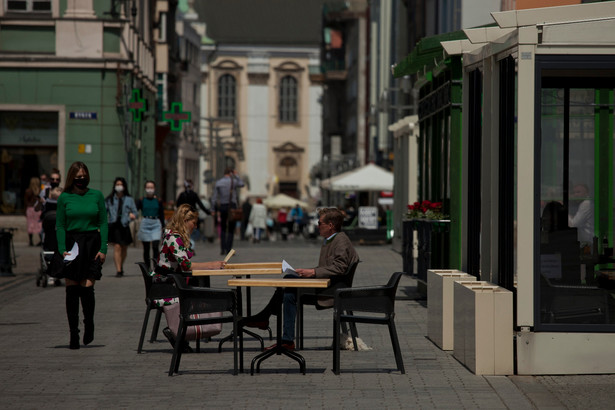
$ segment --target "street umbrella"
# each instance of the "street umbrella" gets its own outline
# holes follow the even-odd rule
[[[285,194],[280,193],[272,197],[268,197],[263,201],[264,205],[271,209],[288,208],[294,208],[298,203],[300,207],[305,208],[309,207],[307,203],[295,198],[289,196]]]

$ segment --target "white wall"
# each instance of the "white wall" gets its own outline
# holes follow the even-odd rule
[[[493,19],[490,13],[493,12],[497,12],[501,10],[501,0],[462,0],[462,10],[461,17],[462,29],[470,28],[493,23]]]
[[[250,186],[249,195],[267,196],[267,191],[266,184],[270,179],[269,168],[269,163],[272,159],[269,158],[270,150],[269,145],[268,112],[269,90],[267,85],[248,85],[247,108],[249,115],[245,123],[248,125],[242,131],[244,147],[244,152],[247,168],[246,172],[250,180]]]

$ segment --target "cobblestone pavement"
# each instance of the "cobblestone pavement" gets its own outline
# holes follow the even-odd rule
[[[167,377],[172,351],[161,333],[155,343],[144,342],[144,354],[136,353],[144,311],[144,291],[142,278],[134,263],[141,259],[141,249],[129,248],[124,278],[115,278],[111,250],[103,271],[103,279],[96,284],[96,334],[93,344],[75,351],[68,349],[68,328],[65,312],[63,287],[35,287],[35,273],[38,268],[38,249],[17,243],[18,260],[14,277],[0,277],[0,352],[1,357],[0,390],[2,408],[38,409],[43,408],[153,408],[159,406],[185,408],[207,407],[258,408],[465,408],[469,409],[582,408],[613,408],[615,401],[615,376],[530,376],[490,377],[476,376],[454,359],[451,353],[440,350],[426,338],[427,303],[416,294],[416,280],[404,274],[400,284],[396,306],[396,321],[406,372],[403,376],[397,370],[387,331],[383,326],[358,325],[359,335],[373,351],[341,351],[341,376],[335,376],[331,370],[332,355],[331,346],[332,311],[307,308],[305,314],[305,348],[302,352],[307,362],[307,375],[301,375],[295,362],[284,356],[274,356],[263,363],[260,374],[252,376],[248,372],[232,376],[232,354],[229,343],[217,354],[217,341],[230,330],[226,324],[221,335],[202,345],[202,353],[183,355],[179,376]],[[258,244],[236,241],[234,262],[278,261],[283,258],[296,267],[313,267],[317,260],[320,242],[297,239],[292,241],[265,242]],[[401,270],[402,258],[387,246],[358,246],[361,261],[355,277],[355,286],[384,284],[392,272]],[[198,242],[195,260],[220,259],[218,244]],[[257,287],[252,293],[252,306],[256,311],[267,302],[273,290]],[[246,365],[259,350],[256,342],[246,337]],[[226,278],[214,278],[211,286],[226,287]]]

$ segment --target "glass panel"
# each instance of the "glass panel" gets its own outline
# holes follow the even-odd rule
[[[540,249],[540,314],[542,324],[602,324],[612,322],[609,318],[609,296],[606,290],[594,285],[594,267],[598,262],[594,224],[595,203],[594,199],[595,163],[595,115],[594,111],[595,89],[542,89],[541,148],[541,214]]]
[[[297,122],[297,83],[296,79],[290,76],[286,76],[282,78],[280,85],[279,121],[284,122]]]
[[[7,2],[7,10],[10,11],[27,11],[27,2],[24,0],[10,0],[8,1]]]
[[[235,80],[233,76],[227,74],[220,77],[219,81],[218,90],[218,117],[223,118],[235,118]]]
[[[33,11],[44,12],[50,12],[51,10],[51,1],[49,0],[34,0],[32,4],[32,9]]]

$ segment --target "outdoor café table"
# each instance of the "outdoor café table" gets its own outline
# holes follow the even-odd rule
[[[261,262],[259,263],[241,263],[227,264],[224,269],[200,270],[192,270],[192,276],[201,278],[215,276],[230,276],[250,278],[251,275],[280,275],[282,271],[282,262]],[[264,341],[261,336],[247,329],[243,328],[243,333],[247,334],[258,340],[262,348],[264,348]],[[250,288],[246,289],[246,306],[247,316],[251,316],[251,299]],[[238,314],[242,315],[242,293],[240,287],[237,293]],[[218,347],[220,353],[223,343],[232,339],[233,334],[232,331],[229,335],[220,340]],[[240,369],[243,373],[243,354],[240,359]]]
[[[239,289],[243,286],[248,288],[253,287],[275,287],[280,290],[284,288],[292,287],[297,288],[324,288],[328,287],[331,279],[280,278],[274,279],[260,278],[244,279],[228,279],[228,285],[237,287]],[[299,363],[301,372],[305,375],[305,361],[302,355],[296,352],[288,350],[282,346],[282,304],[277,305],[276,336],[276,343],[275,347],[261,353],[254,357],[251,363],[251,375],[254,375],[254,366],[256,363],[256,371],[260,373],[260,365],[262,361],[275,354],[279,355],[283,354],[295,360]]]
[[[203,270],[194,270],[192,273],[193,276],[201,277],[220,276],[231,276],[240,277],[244,276],[249,279],[253,275],[263,275],[282,274],[282,262],[256,262],[254,263],[238,263],[226,264],[225,269]],[[246,288],[246,316],[251,316],[251,295],[250,288]],[[239,301],[240,315],[241,313],[241,298]],[[242,296],[239,293],[239,298]]]

